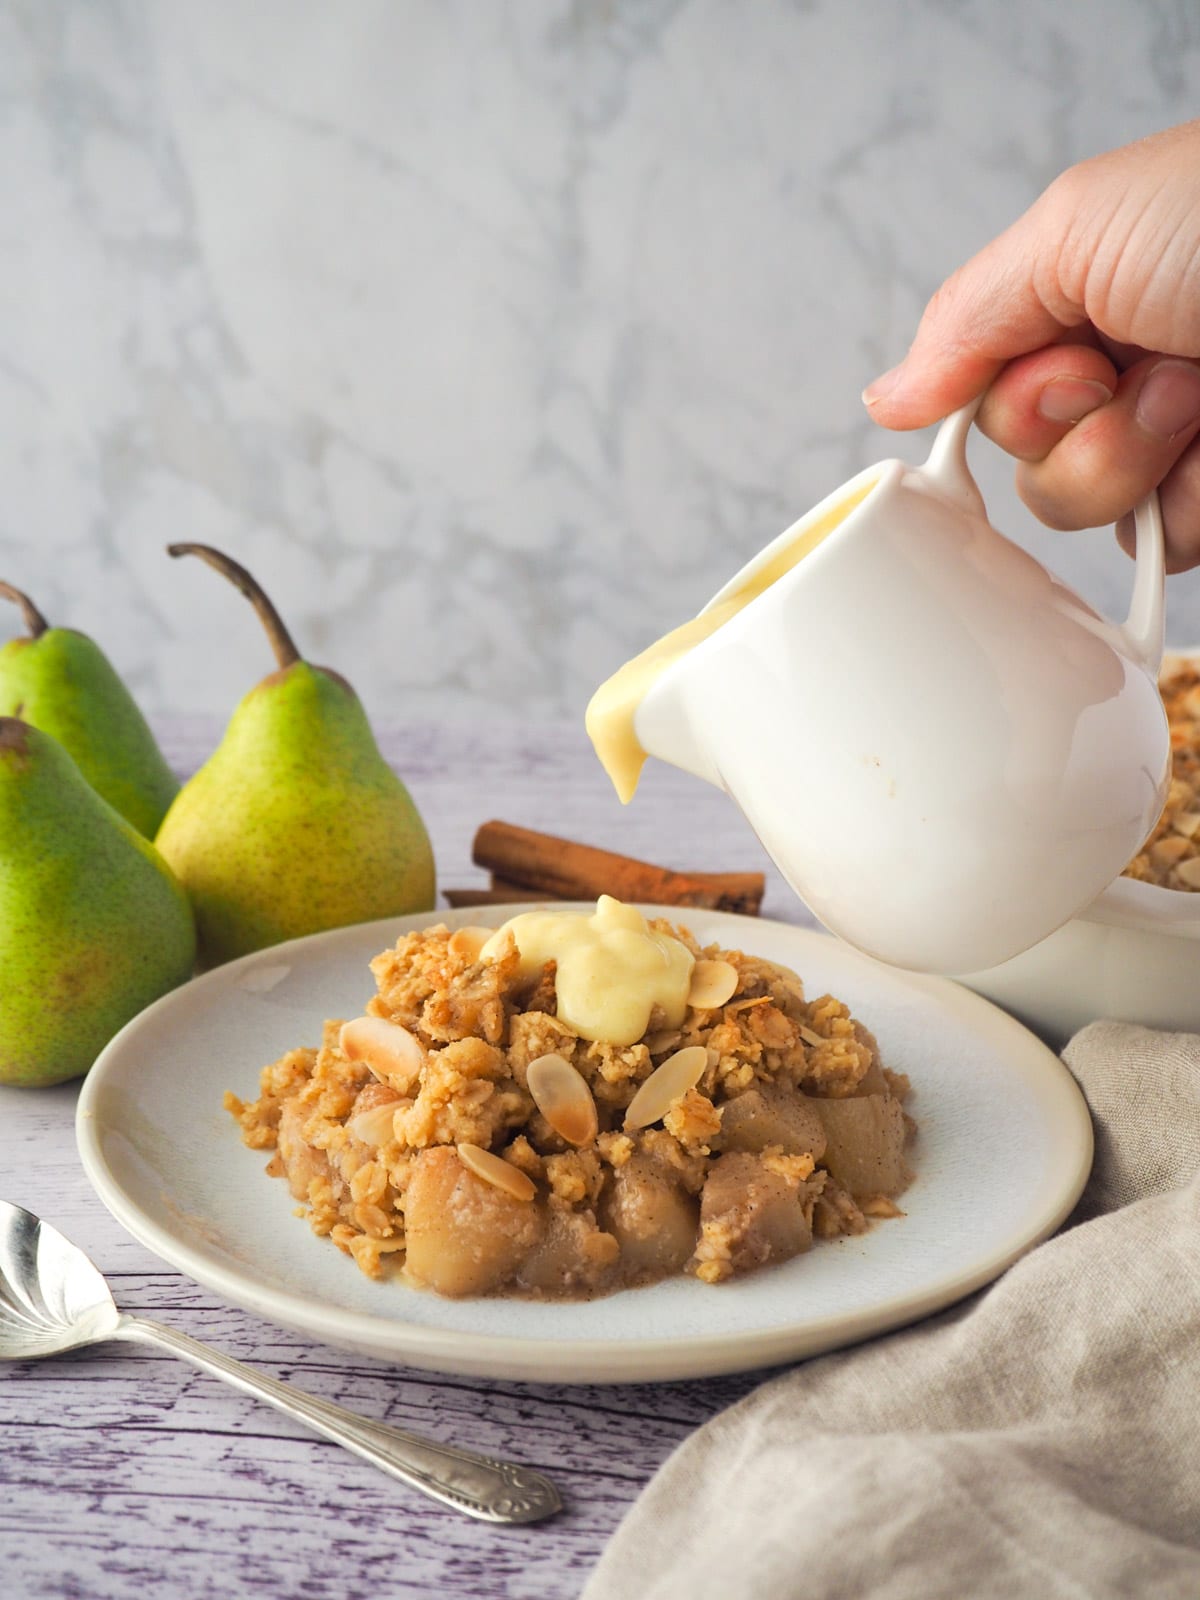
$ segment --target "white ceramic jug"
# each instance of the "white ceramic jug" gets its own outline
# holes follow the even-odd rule
[[[887,460],[853,479],[753,559],[704,609],[754,596],[653,680],[633,719],[642,749],[727,789],[788,881],[825,925],[859,948],[899,966],[960,973],[994,965],[1035,944],[1085,906],[1116,877],[1144,842],[1161,812],[1169,776],[1169,735],[1156,681],[1163,645],[1164,538],[1155,495],[1136,512],[1136,566],[1131,616],[1122,626],[1108,621],[990,524],[964,454],[974,406],[946,419],[924,467]],[[835,525],[799,562],[755,594],[763,570],[820,521],[832,516]],[[869,490],[839,522],[836,507]]]

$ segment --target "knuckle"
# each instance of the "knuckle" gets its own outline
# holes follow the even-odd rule
[[[976,426],[985,437],[1011,455],[1026,460],[1031,458],[1030,442],[1011,404],[1000,398],[990,394],[985,400],[976,418]]]
[[[1016,479],[1018,494],[1028,509],[1046,526],[1059,531],[1073,531],[1105,525],[1115,521],[1131,509],[1131,505],[1080,487],[1078,481],[1063,483],[1055,478],[1053,473],[1040,470],[1043,463],[1019,467]]]

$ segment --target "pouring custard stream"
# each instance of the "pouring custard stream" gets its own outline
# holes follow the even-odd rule
[[[611,676],[594,694],[586,711],[586,727],[598,757],[624,805],[633,798],[647,754],[638,739],[633,719],[645,696],[665,670],[714,633],[815,549],[876,486],[873,478],[825,512],[803,522],[797,535],[757,569],[745,582],[718,603],[663,636]]]

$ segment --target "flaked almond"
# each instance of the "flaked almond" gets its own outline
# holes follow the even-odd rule
[[[812,1029],[802,1024],[797,1024],[797,1030],[804,1041],[811,1046],[819,1046],[828,1042],[824,1037]]]
[[[735,994],[739,981],[739,975],[733,965],[726,961],[704,959],[696,962],[693,968],[688,997],[688,1005],[701,1010],[712,1010],[724,1005]]]
[[[475,1175],[516,1199],[523,1201],[532,1201],[536,1191],[534,1183],[526,1174],[502,1158],[476,1145],[463,1142],[456,1146],[458,1156],[463,1165]]]
[[[362,1016],[344,1024],[339,1035],[340,1050],[353,1062],[361,1062],[379,1079],[402,1095],[407,1094],[414,1085],[425,1062],[425,1052],[419,1040],[403,1026],[375,1016]]]
[[[903,1217],[904,1213],[894,1200],[883,1193],[858,1199],[857,1203],[864,1216],[883,1218]]]
[[[464,958],[472,962],[478,961],[483,947],[495,930],[472,925],[459,927],[448,939],[448,949],[451,954]]]
[[[376,1105],[355,1113],[346,1123],[347,1132],[353,1138],[376,1149],[394,1139],[394,1112],[406,1103],[397,1097],[386,1103]]]
[[[516,940],[511,927],[505,924],[498,929],[491,931],[487,940],[481,950],[479,959],[483,961],[496,961],[502,959],[516,948]]]
[[[696,1085],[709,1064],[708,1052],[705,1046],[687,1046],[676,1052],[660,1065],[640,1087],[627,1109],[623,1126],[627,1133],[649,1126],[664,1117],[672,1104]]]
[[[1189,839],[1195,836],[1200,827],[1200,812],[1190,811],[1184,811],[1174,817],[1171,824],[1175,832]]]
[[[1164,872],[1177,865],[1187,857],[1193,848],[1188,838],[1175,834],[1162,838],[1149,847],[1149,855],[1153,864],[1160,872]]]
[[[527,1068],[527,1087],[538,1109],[552,1129],[570,1144],[581,1147],[595,1138],[599,1126],[594,1098],[588,1084],[574,1066],[558,1053],[547,1053],[530,1062]]]
[[[1190,889],[1200,889],[1200,858],[1194,857],[1180,863],[1175,869],[1174,875]]]
[[[680,1043],[682,1036],[680,1030],[676,1029],[647,1034],[644,1038],[644,1042],[650,1055],[655,1056],[661,1055],[676,1048]]]

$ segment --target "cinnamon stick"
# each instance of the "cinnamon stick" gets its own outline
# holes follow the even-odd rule
[[[473,860],[508,885],[520,886],[536,897],[588,900],[607,893],[619,899],[758,914],[765,887],[764,874],[751,872],[723,873],[680,872],[595,847],[492,819],[478,829],[473,846]]]
[[[505,879],[493,872],[490,881],[490,890],[507,895],[510,900],[514,900],[528,897],[529,890],[527,885]]]
[[[475,888],[445,889],[441,891],[451,908],[466,908],[496,905],[510,905],[532,899],[557,897],[538,896],[531,890],[512,885],[506,888]]]

